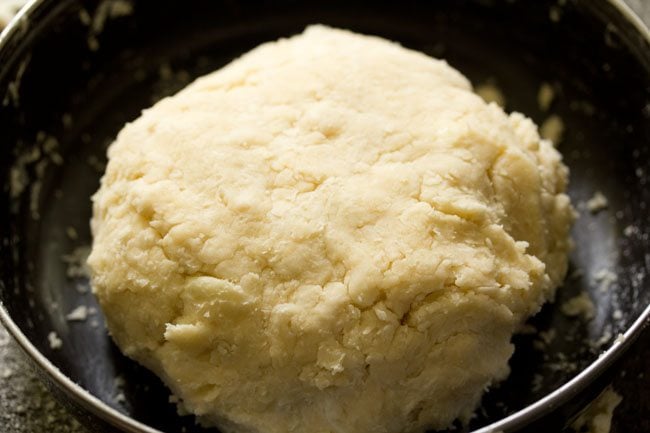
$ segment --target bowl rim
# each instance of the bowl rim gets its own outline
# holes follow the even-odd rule
[[[488,433],[512,431],[522,428],[548,414],[581,392],[599,377],[619,359],[650,324],[650,305],[648,305],[630,327],[616,338],[613,344],[585,369],[559,388],[533,403],[502,419],[473,431],[470,433]],[[78,405],[112,426],[133,433],[164,433],[114,409],[64,374],[42,353],[32,343],[12,319],[2,300],[0,300],[0,321],[21,348],[38,367],[48,375],[52,382]],[[22,25],[36,9],[40,8],[47,0],[30,0],[14,17],[0,34],[0,52],[12,37],[25,37],[20,34]],[[635,29],[650,45],[650,30],[636,13],[622,0],[603,0],[610,3]]]

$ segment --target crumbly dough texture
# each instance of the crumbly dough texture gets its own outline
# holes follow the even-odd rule
[[[199,79],[173,97],[162,100],[124,128],[110,148],[108,167],[94,199],[92,281],[113,337],[123,352],[159,374],[189,411],[226,432],[288,433],[416,432],[448,426],[455,418],[468,419],[488,385],[507,377],[513,330],[552,296],[567,270],[568,232],[574,214],[565,191],[568,173],[552,143],[540,139],[535,124],[519,113],[507,115],[496,105],[481,101],[466,78],[445,63],[385,40],[315,25],[301,35],[260,46],[224,68]]]

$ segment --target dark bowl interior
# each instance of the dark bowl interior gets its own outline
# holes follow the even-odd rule
[[[24,23],[7,36],[0,54],[0,89],[8,88],[0,110],[2,192],[0,298],[12,319],[33,345],[67,376],[114,409],[161,431],[203,431],[191,417],[178,417],[165,388],[155,376],[120,354],[109,338],[86,276],[78,268],[79,258],[90,241],[91,194],[97,189],[108,146],[122,126],[158,99],[175,92],[196,77],[212,71],[260,43],[300,32],[307,24],[322,23],[389,38],[433,56],[445,58],[477,84],[491,83],[500,88],[507,100],[507,109],[525,113],[540,124],[552,114],[560,116],[566,128],[559,147],[571,171],[570,195],[579,208],[599,190],[608,198],[609,206],[596,214],[583,208],[573,231],[576,247],[571,257],[572,271],[556,300],[530,322],[538,331],[517,336],[511,376],[485,396],[483,406],[468,429],[480,428],[528,406],[568,382],[612,345],[617,335],[629,328],[649,304],[650,234],[648,174],[650,170],[650,48],[641,33],[612,2],[585,0],[562,1],[470,0],[344,2],[340,1],[213,1],[135,1],[131,12],[120,9],[123,1],[60,0],[39,2]],[[593,320],[585,320],[563,314],[560,305],[585,290],[597,306]],[[541,83],[551,84],[556,98],[546,112],[537,103]],[[82,304],[92,309],[86,321],[68,321],[64,316]],[[63,340],[61,349],[52,349],[47,335],[53,331]],[[555,330],[555,337],[540,345],[549,330]],[[572,404],[569,416],[581,407],[581,401]]]

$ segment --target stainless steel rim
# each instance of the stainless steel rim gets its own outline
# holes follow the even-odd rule
[[[473,432],[474,433],[491,433],[497,431],[510,431],[521,428],[542,417],[574,397],[600,376],[621,357],[650,323],[650,306],[649,304],[639,317],[624,334],[620,342],[616,342],[595,361],[579,374],[561,387],[529,406],[501,420]],[[101,419],[122,430],[134,433],[162,433],[161,431],[148,426],[115,410],[67,377],[40,352],[29,340],[11,318],[5,306],[0,300],[0,320],[22,349],[37,365],[47,373],[54,383],[58,386],[79,405]],[[11,21],[0,35],[0,51],[4,47],[11,36],[19,31],[19,26],[47,0],[31,0]],[[650,45],[650,30],[636,14],[621,0],[608,0],[635,28]]]

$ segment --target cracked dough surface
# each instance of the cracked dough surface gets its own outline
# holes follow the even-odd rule
[[[284,433],[289,432],[422,432],[426,427],[445,428],[456,418],[469,418],[487,386],[507,376],[513,330],[550,298],[566,273],[572,208],[565,192],[568,171],[550,142],[541,140],[534,124],[520,113],[508,114],[474,94],[467,79],[445,63],[384,40],[314,25],[298,36],[263,45],[152,107],[123,129],[110,148],[108,167],[94,201],[92,267],[94,290],[101,303],[113,338],[124,352],[161,376],[187,409],[226,432]]]

